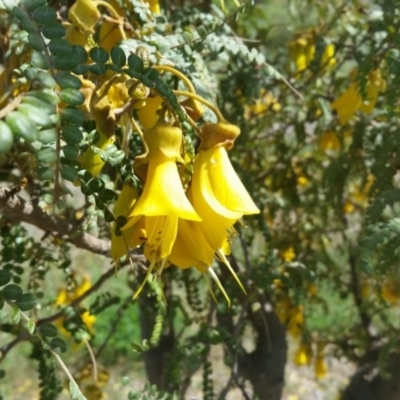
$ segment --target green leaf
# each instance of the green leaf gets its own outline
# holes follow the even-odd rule
[[[85,75],[89,70],[89,66],[84,64],[78,64],[72,71],[73,73],[77,75]]]
[[[103,64],[107,62],[109,57],[108,53],[104,48],[100,47],[95,47],[90,50],[90,56],[93,61],[100,64]]]
[[[90,72],[96,75],[104,75],[107,71],[107,67],[103,64],[94,64],[88,66]]]
[[[77,125],[67,125],[63,127],[62,132],[62,136],[65,141],[69,144],[76,144],[80,143],[83,138],[83,135],[81,130],[79,126]]]
[[[38,8],[45,6],[46,2],[46,0],[25,0],[23,3],[24,7],[31,13],[35,11]]]
[[[35,334],[36,326],[35,322],[31,319],[29,319],[28,324],[28,332],[32,335],[34,335]]]
[[[51,349],[58,352],[63,353],[67,351],[67,345],[64,340],[58,337],[56,337],[52,339],[49,344]]]
[[[40,180],[53,180],[54,178],[54,173],[53,169],[46,167],[39,167],[37,171],[37,175]]]
[[[6,374],[5,370],[0,369],[0,379],[4,378],[4,377]]]
[[[4,306],[5,302],[4,297],[2,291],[0,291],[0,310],[2,310]]]
[[[48,56],[46,56],[40,52],[34,51],[31,56],[31,61],[32,65],[38,68],[44,69],[45,70],[49,68],[49,61],[47,57]]]
[[[48,44],[48,47],[51,53],[55,56],[62,55],[64,54],[73,52],[73,47],[69,42],[64,39],[60,38],[56,38],[51,40]]]
[[[82,111],[81,110],[74,107],[65,107],[61,112],[62,117],[68,122],[75,124],[80,125],[84,122],[84,115]]]
[[[66,51],[66,52],[59,54],[57,54],[54,60],[54,67],[62,71],[68,71],[72,70],[79,65],[79,57],[72,51]]]
[[[29,43],[32,48],[37,51],[42,52],[44,49],[44,43],[42,38],[40,34],[35,32],[36,33],[29,33],[28,38]]]
[[[69,383],[69,388],[70,394],[72,399],[76,400],[81,393],[79,387],[76,382],[71,380]]]
[[[59,100],[57,94],[52,90],[47,88],[43,88],[45,89],[31,91],[26,94],[26,96],[32,96],[48,103],[53,106],[50,110],[50,113],[54,113],[54,106],[57,105]]]
[[[0,271],[0,286],[4,286],[5,285],[11,280],[12,276],[10,272],[6,270],[2,269]]]
[[[73,45],[72,47],[72,51],[76,54],[78,58],[80,63],[86,63],[86,62],[88,59],[88,55],[84,47],[80,45]]]
[[[77,77],[68,72],[61,71],[56,74],[56,80],[59,85],[62,89],[70,88],[78,90],[82,87],[82,81]]]
[[[53,88],[57,85],[57,83],[50,73],[46,71],[38,71],[37,76],[37,78],[42,85],[44,87],[52,89]]]
[[[64,165],[61,170],[61,175],[64,179],[69,181],[74,182],[78,179],[78,174],[75,168],[71,166],[65,165]]]
[[[30,104],[25,103],[21,103],[18,107],[18,111],[25,115],[31,121],[36,125],[46,128],[49,128],[53,126],[53,120],[46,112],[41,109]],[[38,138],[38,133],[37,136]]]
[[[59,96],[62,101],[70,105],[77,106],[75,105],[80,105],[84,103],[85,99],[84,95],[79,91],[78,90],[67,88],[69,89],[64,89],[60,91]]]
[[[115,218],[113,214],[110,210],[107,209],[109,208],[104,208],[103,213],[104,211],[104,217],[106,221],[110,223],[114,221],[115,219]]]
[[[10,128],[5,122],[0,120],[0,154],[5,154],[9,152],[12,147],[14,143],[14,136]]]
[[[38,326],[38,330],[43,336],[48,337],[56,337],[57,335],[57,329],[53,324],[46,322]]]
[[[31,20],[29,16],[22,8],[18,7],[14,7],[13,9],[13,13],[14,15],[21,23],[22,28],[26,31],[30,33],[37,33],[38,31],[37,25]]]
[[[34,67],[29,67],[24,70],[24,76],[30,81],[34,80],[35,79],[37,75],[38,69]]]
[[[159,75],[159,73],[158,71],[151,68],[147,68],[142,71],[142,73],[141,82],[146,86],[151,88],[154,87],[155,87],[156,81]]]
[[[13,301],[15,300],[22,294],[23,290],[18,286],[14,284],[9,284],[2,289],[5,300],[9,301]]]
[[[19,322],[21,318],[21,314],[19,309],[17,305],[13,306],[11,314],[11,318],[14,323],[19,323]]]
[[[128,62],[129,68],[135,71],[136,72],[140,73],[143,71],[144,67],[143,61],[139,56],[132,54],[128,56]]]
[[[39,131],[38,136],[38,141],[42,142],[44,144],[52,143],[56,141],[58,137],[58,133],[56,129],[54,128],[50,129],[47,129]]]
[[[93,178],[87,182],[88,187],[93,191],[93,192],[98,193],[104,190],[105,189],[105,185],[104,181],[98,178]]]
[[[37,140],[38,130],[36,126],[27,116],[20,112],[14,111],[7,114],[5,121],[11,129],[14,135],[21,137],[26,140],[30,142]]]
[[[23,293],[25,294],[21,294],[16,300],[17,305],[21,311],[28,311],[32,309],[37,305],[38,299],[33,294],[29,293]]]
[[[64,157],[68,159],[68,160],[75,161],[77,160],[79,154],[79,150],[77,146],[68,144],[62,148],[64,156]]]
[[[48,39],[63,38],[66,32],[66,31],[65,27],[60,23],[56,21],[52,21],[54,22],[47,23],[43,25],[42,30],[42,34]]]
[[[57,14],[54,8],[46,6],[42,6],[44,7],[37,8],[33,13],[33,18],[36,22],[41,24],[50,23],[56,20],[57,16]]]
[[[107,189],[102,190],[100,194],[99,192],[99,196],[102,201],[106,203],[116,200],[117,196],[115,192],[113,190],[109,189],[105,188]]]
[[[111,50],[111,57],[112,61],[115,65],[119,67],[123,67],[126,63],[127,58],[126,57],[125,52],[119,47],[113,47]]]
[[[36,157],[39,162],[45,163],[49,164],[55,162],[57,159],[57,154],[56,150],[50,147],[47,147],[40,150],[36,153]]]

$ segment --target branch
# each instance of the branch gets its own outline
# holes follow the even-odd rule
[[[46,213],[38,206],[13,194],[11,190],[0,187],[0,211],[9,219],[17,221],[29,223],[45,231],[50,232],[56,236],[60,236],[77,247],[90,251],[97,254],[110,255],[110,241],[97,238],[85,232],[82,232],[81,227],[77,224],[55,216],[51,216]]]

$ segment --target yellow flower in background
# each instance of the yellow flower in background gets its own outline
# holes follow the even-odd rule
[[[72,302],[77,299],[90,289],[92,285],[88,276],[84,275],[81,283],[75,287],[74,291],[67,291],[65,288],[59,289],[55,303],[56,306],[68,306]],[[96,321],[96,316],[89,313],[89,311],[85,311],[80,314],[80,316],[89,333],[93,335],[94,333],[94,325]],[[57,320],[57,324],[59,329],[63,331],[65,335],[69,336],[69,332],[64,329],[63,326],[62,320]]]
[[[386,89],[386,82],[383,78],[379,69],[370,72],[366,84],[366,91],[367,97],[364,101],[361,94],[357,83],[353,82],[348,89],[331,104],[331,108],[337,112],[338,118],[341,125],[345,125],[354,117],[356,112],[360,111],[366,114],[371,114],[376,104],[377,99],[380,92],[384,92]],[[354,70],[352,74],[354,80],[355,80],[356,74]]]
[[[281,105],[278,101],[278,99],[274,96],[272,92],[268,92],[264,89],[260,89],[260,97],[252,104],[244,104],[244,115],[246,119],[254,118],[255,117],[259,117],[266,113],[269,110],[277,111],[281,110]]]
[[[289,310],[288,317],[287,328],[288,332],[294,339],[298,338],[301,334],[303,330],[304,326],[304,309],[302,305],[298,305]]]
[[[323,356],[317,356],[315,361],[314,366],[315,375],[317,379],[321,379],[325,377],[326,377],[328,370],[327,365]]]
[[[327,131],[320,136],[319,141],[319,146],[322,151],[326,152],[331,150],[335,151],[340,150],[341,146],[340,140],[339,139],[336,133],[332,131]]]
[[[306,342],[302,340],[299,345],[294,356],[293,362],[297,365],[300,366],[307,365],[311,365],[313,355],[312,350],[311,344],[310,342]]]
[[[395,305],[399,303],[400,297],[400,282],[398,278],[392,276],[388,276],[384,281],[381,288],[381,295],[384,300],[393,305]]]
[[[282,258],[284,262],[290,262],[294,260],[296,256],[296,254],[293,246],[290,246],[285,249],[280,251],[279,254],[281,258]]]
[[[154,13],[158,14],[160,13],[160,9],[159,0],[144,0],[148,5],[149,3],[150,10]]]
[[[314,59],[316,50],[316,33],[315,31],[301,33],[297,38],[290,42],[289,47],[289,55],[292,60],[295,64],[298,72],[301,72],[307,69],[307,68]],[[334,57],[335,51],[335,47],[333,43],[328,43],[325,48],[321,58],[321,66],[330,66],[335,65],[336,61]]]
[[[317,353],[316,358],[314,363],[314,367],[315,375],[317,379],[321,379],[325,377],[327,375],[328,369],[325,360],[325,343],[321,342],[317,342]]]

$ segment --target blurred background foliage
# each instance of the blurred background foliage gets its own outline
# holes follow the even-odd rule
[[[289,369],[309,368],[319,383],[329,379],[323,399],[400,399],[399,317],[400,286],[399,263],[400,223],[399,127],[400,55],[400,6],[396,0],[359,1],[269,0],[239,3],[234,1],[84,1],[0,0],[0,187],[17,194],[44,210],[43,216],[55,216],[72,223],[75,230],[68,236],[32,228],[33,222],[4,211],[1,218],[0,323],[1,396],[5,399],[18,399],[27,391],[30,397],[48,400],[70,395],[74,398],[184,399],[191,393],[205,399],[309,399],[312,394],[291,387]],[[196,271],[171,268],[163,272],[164,295],[158,282],[151,280],[135,303],[131,299],[143,279],[143,262],[138,254],[132,254],[132,266],[124,259],[115,275],[107,251],[95,256],[69,243],[84,232],[109,241],[113,206],[126,178],[140,184],[131,167],[135,156],[144,151],[135,131],[123,118],[114,118],[115,138],[107,137],[94,119],[95,106],[87,101],[89,92],[98,90],[128,64],[125,74],[156,89],[177,113],[181,109],[171,91],[179,86],[179,81],[165,73],[163,86],[138,66],[138,45],[147,48],[145,67],[168,62],[189,78],[200,95],[218,105],[227,120],[241,127],[241,134],[230,153],[231,161],[262,213],[238,224],[230,261],[248,291],[247,297],[222,267],[219,273],[233,304],[229,310],[217,291],[218,303],[213,302],[203,278]],[[185,137],[190,158],[198,142],[189,126]],[[339,359],[343,363],[348,382],[330,370]],[[114,110],[124,105],[122,92],[108,99]],[[21,385],[22,378],[13,356],[32,383],[28,389]],[[222,361],[227,367],[224,378],[217,374]],[[206,109],[201,121],[212,121],[213,115]],[[355,365],[358,370],[351,378],[347,365]]]

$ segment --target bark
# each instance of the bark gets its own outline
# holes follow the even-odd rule
[[[389,356],[385,363],[378,363],[379,350],[375,350],[370,352],[367,360],[352,377],[349,384],[342,394],[341,400],[400,400],[400,354],[396,354]],[[379,371],[383,366],[383,374]]]

